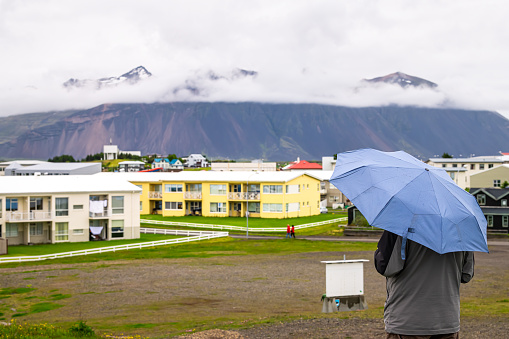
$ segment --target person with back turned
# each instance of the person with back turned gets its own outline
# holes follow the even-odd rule
[[[428,248],[408,239],[404,242],[402,237],[385,230],[378,243],[378,247],[375,253],[375,269],[386,278],[387,298],[384,309],[384,321],[388,339],[426,338],[441,339],[459,339],[460,321],[460,284],[469,282],[474,274],[474,259],[473,252],[454,252],[439,254]]]

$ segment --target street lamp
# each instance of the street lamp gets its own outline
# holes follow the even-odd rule
[[[254,175],[259,173],[257,171],[248,176],[247,180],[246,191],[246,239],[248,239],[249,235],[249,212],[248,208],[249,200],[249,179]]]

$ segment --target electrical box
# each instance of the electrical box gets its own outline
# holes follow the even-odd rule
[[[320,261],[326,265],[326,297],[332,297],[355,296],[364,294],[363,269],[363,263],[370,261],[365,259],[359,259],[355,260]]]

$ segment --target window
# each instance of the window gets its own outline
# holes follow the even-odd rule
[[[141,202],[140,200],[139,209],[141,212],[143,208],[142,205],[142,201]]]
[[[68,239],[68,223],[66,222],[56,222],[55,225],[56,232],[55,233],[55,241],[67,241]]]
[[[241,187],[243,187],[239,184],[230,184],[230,192],[232,192],[236,193],[241,192]]]
[[[283,192],[283,190],[282,185],[264,185],[263,188],[263,193],[268,194],[282,194]]]
[[[167,193],[171,193],[182,192],[183,190],[183,185],[181,184],[165,184],[165,192]]]
[[[158,184],[159,185],[153,185],[154,192],[162,192],[162,185]]]
[[[18,237],[18,224],[14,223],[10,223],[12,224],[6,224],[6,237]]]
[[[502,199],[501,202],[501,206],[507,207],[507,199]]]
[[[41,197],[37,197],[35,198],[30,198],[30,209],[31,211],[36,210],[42,210],[43,208],[43,200]]]
[[[493,168],[494,165],[492,164],[488,164],[488,168]]]
[[[455,177],[455,172],[450,172],[449,174],[452,180],[453,179],[454,181]]]
[[[493,215],[488,215],[487,218],[487,226],[489,227],[493,227]]]
[[[295,194],[300,192],[300,185],[286,185],[286,193],[289,194]]]
[[[210,194],[213,195],[226,195],[227,191],[226,190],[226,184],[211,184],[210,187]]]
[[[470,168],[471,170],[475,170],[475,164],[470,164]]]
[[[124,237],[124,220],[112,220],[111,223],[111,237],[114,238],[120,238]]]
[[[478,194],[477,197],[477,201],[479,205],[485,205],[486,203],[486,196],[483,194]]]
[[[339,201],[339,197],[337,196],[329,196],[329,202],[335,202]]]
[[[183,203],[181,202],[165,202],[165,210],[182,210],[183,208]]]
[[[213,213],[226,213],[226,203],[217,203],[211,202],[210,205],[210,212]]]
[[[505,228],[509,227],[509,216],[505,215],[503,216],[502,217],[502,227],[507,227]]]
[[[282,212],[282,204],[276,203],[264,203],[263,206],[263,212],[274,213]]]
[[[6,201],[6,211],[17,211],[18,209],[18,199],[16,198],[7,198]]]
[[[84,229],[73,229],[73,235],[80,235],[84,234]]]
[[[202,190],[202,184],[186,184],[186,191],[191,192],[201,192]]]
[[[249,202],[248,205],[248,211],[251,213],[260,213],[260,203],[258,202]]]
[[[479,164],[479,168],[480,170],[484,170],[485,165],[483,164]]]
[[[442,164],[442,168],[448,167],[447,166],[447,164]]]
[[[124,212],[124,196],[112,196],[112,214],[123,214]]]
[[[55,210],[56,216],[68,216],[68,198],[56,198],[55,201]]]
[[[300,203],[298,202],[294,203],[287,203],[286,206],[286,212],[293,212],[300,211]]]
[[[457,168],[457,164],[452,164],[453,169],[454,168]]]
[[[73,209],[76,210],[83,210],[83,205],[73,205]]]
[[[500,187],[501,185],[501,181],[498,179],[494,179],[493,182],[493,187]]]
[[[42,235],[43,233],[43,224],[41,223],[31,223],[30,226],[30,235],[33,236]]]

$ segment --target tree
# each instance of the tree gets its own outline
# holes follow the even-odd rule
[[[507,180],[505,181],[501,184],[501,188],[507,188],[509,186],[509,182]]]
[[[76,162],[72,155],[59,155],[61,156],[56,156],[50,159],[48,159],[48,162]]]
[[[442,155],[442,158],[452,158],[454,157],[446,152],[445,151]]]

